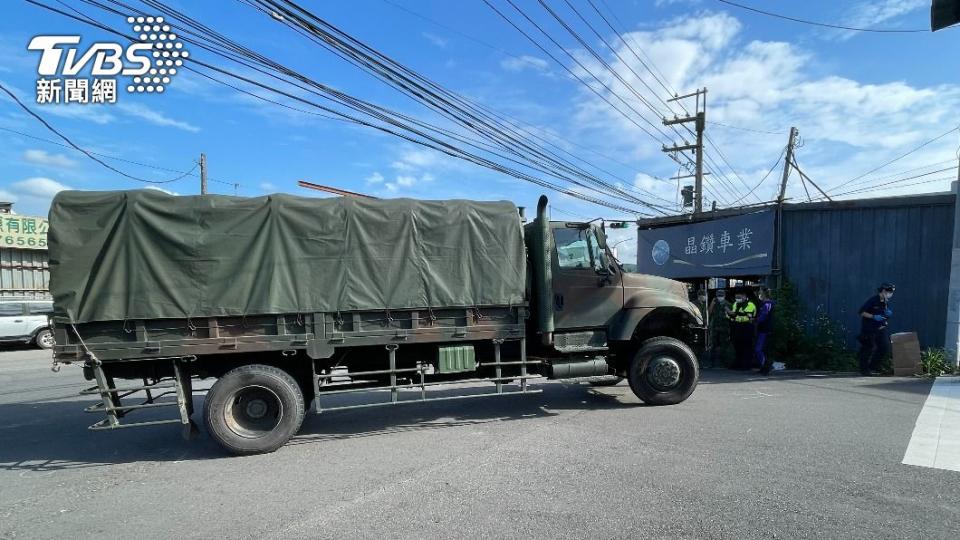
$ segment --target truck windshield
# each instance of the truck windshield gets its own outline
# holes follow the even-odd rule
[[[607,266],[603,252],[599,247],[595,232],[591,229],[562,228],[564,229],[554,229],[554,238],[557,251],[558,267],[563,268],[576,268],[602,270]]]

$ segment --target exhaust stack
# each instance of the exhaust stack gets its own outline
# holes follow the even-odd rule
[[[552,257],[553,239],[550,233],[549,218],[547,212],[548,198],[543,194],[538,200],[535,233],[535,247],[532,251],[532,260],[534,267],[534,276],[535,292],[537,300],[537,326],[541,336],[541,340],[544,345],[552,345],[554,330],[554,304],[552,282]]]

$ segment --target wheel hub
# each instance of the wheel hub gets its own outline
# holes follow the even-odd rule
[[[246,406],[246,411],[247,415],[254,419],[262,418],[266,414],[268,407],[266,402],[261,399],[255,399],[248,402]]]
[[[284,412],[282,403],[278,395],[272,390],[263,386],[251,385],[236,390],[230,397],[224,412],[224,418],[226,426],[237,435],[247,438],[258,438],[267,435],[279,425],[283,417]]]
[[[669,390],[675,387],[679,384],[681,377],[681,371],[679,363],[671,357],[656,357],[650,361],[647,371],[647,377],[650,384],[660,390]]]

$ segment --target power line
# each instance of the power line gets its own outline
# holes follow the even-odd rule
[[[591,219],[590,217],[565,210],[559,208],[553,205],[550,205],[550,210],[553,212],[557,212],[568,215],[575,218],[587,220]]]
[[[576,32],[549,7],[544,0],[538,0],[541,5],[583,46],[612,74],[651,111],[660,117],[664,116],[662,111],[654,106],[629,83],[606,61]],[[673,112],[668,102],[658,95],[654,89],[633,68],[606,39],[576,8],[569,0],[562,0],[593,33],[640,82],[669,110]],[[725,183],[725,188],[729,188],[736,198],[737,190],[725,174],[718,174],[719,168],[708,155],[704,155],[717,170],[713,172],[718,175],[718,180]],[[729,163],[718,146],[707,136],[708,141],[713,145],[723,161],[738,178],[740,177]],[[675,134],[681,135],[675,125],[671,124],[669,126]],[[656,76],[644,62],[637,57],[651,75]],[[661,131],[660,131],[661,135],[668,136]],[[741,178],[741,182],[747,187]]]
[[[74,149],[82,153],[95,162],[108,169],[127,178],[144,183],[155,184],[163,184],[175,182],[187,176],[195,169],[197,165],[190,171],[171,179],[159,181],[146,179],[133,176],[118,169],[108,164],[97,157],[94,154],[79,146],[66,136],[55,128],[44,119],[20,101],[18,97],[0,82],[0,89],[10,97],[17,105],[34,118],[50,131],[62,139]]]
[[[588,83],[550,52],[541,44],[521,28],[511,19],[498,9],[488,0],[481,0],[510,25],[525,37],[534,45],[583,85],[609,105],[622,116],[653,139],[662,142],[656,136],[618,107],[592,85]],[[588,73],[611,93],[629,108],[633,108],[627,103],[607,85],[600,80],[585,66],[558,43],[540,26],[536,23],[522,10],[511,1],[507,0],[513,8],[565,53],[572,58],[579,67]],[[634,112],[649,124],[653,124],[634,109]]]
[[[90,154],[108,159],[166,172],[170,172],[187,176],[197,177],[196,166],[189,171],[184,171],[136,161],[113,155],[89,151]],[[67,144],[22,132],[11,128],[0,126],[0,131],[4,131],[18,135],[27,138],[43,142],[76,151],[77,149]],[[243,184],[208,177],[208,181],[231,186],[235,188],[241,188]]]
[[[185,171],[168,168],[139,162],[107,154],[90,151],[88,153],[101,157],[127,163],[134,165],[150,168],[162,171],[180,174],[186,174]],[[0,126],[0,130],[15,134],[27,138],[66,148],[76,151],[76,148],[60,142],[36,136],[6,127]]]
[[[565,149],[555,145],[547,140],[529,132],[529,128],[542,131],[559,140],[592,153],[598,156],[619,164],[635,172],[643,172],[636,171],[634,166],[623,162],[613,157],[586,146],[567,139],[548,129],[506,117],[508,118],[500,118],[514,125],[525,132],[554,147],[576,159],[602,172],[613,175],[608,171],[569,152]],[[381,0],[382,2],[422,20],[456,34],[478,44],[513,58],[522,59],[521,57],[508,51],[459,30],[390,0]],[[646,174],[655,179],[669,183],[669,181],[655,175]],[[497,116],[493,111],[488,111]]]
[[[319,43],[325,47],[330,46],[348,55],[348,60],[359,62],[362,68],[370,70],[379,77],[388,77],[392,85],[397,86],[398,81],[395,76],[414,85],[399,84],[398,88],[417,100],[471,129],[480,133],[485,137],[496,136],[495,141],[510,153],[517,153],[517,146],[534,149],[525,139],[503,124],[480,111],[489,109],[475,104],[456,93],[448,90],[377,52],[290,1],[285,2],[314,22],[308,22],[301,16],[277,5],[277,2],[259,2],[270,4],[272,9],[281,9],[283,21],[289,19],[303,29],[324,39],[325,43]],[[572,173],[615,193],[622,198],[625,194],[616,186],[585,174],[565,160],[557,161],[555,155],[548,151],[555,158],[547,158]],[[628,200],[652,208],[657,207],[629,195]],[[338,34],[334,35],[324,29],[316,27],[312,23],[317,23]],[[543,172],[556,176],[553,171],[540,167]],[[509,140],[504,139],[504,127],[510,135]],[[457,114],[450,113],[446,106],[453,107]],[[388,63],[384,63],[368,54],[373,54]],[[342,41],[341,37],[351,41],[352,45]],[[542,150],[536,149],[540,156],[544,157]],[[411,76],[418,82],[413,82],[407,75]],[[469,118],[464,119],[461,114],[466,114]],[[354,48],[359,45],[363,51]]]
[[[781,135],[785,133],[779,132],[769,131],[732,125],[715,121],[708,121],[709,124],[724,127],[731,129],[739,130],[748,132],[752,132],[760,134]]]
[[[960,125],[959,125],[935,137],[924,142],[905,153],[882,164],[860,175],[841,184],[844,187],[848,187],[859,180],[904,158],[935,142],[960,129]]]
[[[881,188],[899,184],[903,182],[958,169],[956,165],[954,166],[911,176],[897,179],[879,184],[861,187],[856,189],[834,194],[833,196],[838,197],[856,193],[859,193],[871,191]],[[924,181],[923,183],[928,183],[928,181]],[[912,185],[919,185],[917,184],[909,184]],[[950,179],[956,179],[951,177]]]
[[[664,89],[669,96],[676,97],[678,93],[670,87],[666,78],[656,65],[643,51],[631,36],[631,40],[636,46],[636,50],[628,44],[626,40],[623,36],[626,32],[626,27],[606,2],[601,0],[614,19],[624,30],[618,32],[594,3],[593,0],[587,0],[593,9],[601,18],[611,30],[613,30],[624,44],[644,67]],[[652,69],[638,55],[637,50],[642,54],[647,57],[654,69]],[[655,68],[657,73],[653,73]]]
[[[523,60],[520,56],[516,55],[497,46],[489,43],[481,39],[470,35],[424,15],[390,0],[381,0],[382,2],[427,22],[451,32],[485,47],[505,55],[519,60]]]
[[[547,31],[511,0],[506,0],[516,11],[550,41],[555,46],[565,53],[578,66],[585,71],[606,90],[662,136],[669,137],[601,79],[575,56],[568,51]],[[663,140],[639,124],[591,85],[585,81],[547,50],[543,46],[487,0],[483,0],[486,5],[499,15],[509,24],[554,61],[618,112],[656,141],[663,145]],[[582,45],[589,51],[592,56],[638,98],[649,109],[658,115],[662,114],[644,98],[628,83],[574,30],[553,10],[542,0],[538,0],[542,7]],[[717,178],[727,182],[725,189],[731,189],[731,185],[724,175]],[[732,189],[732,192],[736,198],[736,189]]]
[[[952,181],[956,181],[956,176],[946,176],[942,177],[929,179],[914,183],[899,185],[898,187],[904,188],[905,187],[914,187],[920,185],[930,184],[935,182]],[[837,197],[855,194],[865,193],[875,191],[879,188],[888,186],[889,185],[894,185],[894,183],[884,185],[867,187],[834,195]],[[817,199],[818,200],[824,199],[822,197]],[[955,167],[950,169],[955,169]]]
[[[783,158],[786,151],[786,147],[785,146],[779,155],[775,163],[771,167],[768,171],[758,183],[745,195],[733,203],[735,205],[742,201],[755,192],[767,179],[770,175],[776,168],[780,162]]]
[[[493,119],[481,110],[489,111],[487,107],[480,106],[414,72],[344,34],[342,35],[368,51],[384,58],[391,66],[386,66],[363,53],[351,50],[335,36],[331,37],[326,31],[312,26],[294,14],[284,10],[284,15],[293,19],[298,26],[312,33],[323,32],[324,42],[322,46],[332,45],[340,51],[348,53],[351,61],[355,60],[360,61],[362,68],[372,70],[379,77],[391,77],[390,81],[394,86],[397,81],[391,73],[406,77],[401,72],[409,74],[419,82],[413,83],[418,91],[401,84],[398,88],[417,100],[431,107],[452,119],[475,131],[482,127],[485,131],[479,132],[486,137],[496,134],[496,140],[503,149],[514,154],[518,146],[528,149],[534,149],[525,138],[521,137],[507,126]],[[613,185],[585,174],[565,160],[556,161],[557,155],[546,151],[554,157],[546,159],[555,163],[564,169],[622,197],[626,195]],[[342,32],[292,2],[284,2],[293,6],[301,13],[322,25],[328,26],[336,32]],[[450,111],[438,106],[441,102],[447,106],[451,106],[458,112],[451,117]],[[644,201],[628,196],[629,201],[652,207]],[[556,172],[540,167],[543,172],[556,176]],[[536,149],[542,159],[545,155],[542,150]],[[502,140],[505,133],[510,134],[509,140]],[[278,8],[277,2],[269,2],[273,8]],[[465,120],[459,114],[466,114],[470,117]],[[425,90],[429,95],[423,96]],[[443,96],[451,97],[451,101]],[[429,86],[431,90],[421,85]]]
[[[802,19],[766,11],[727,0],[717,0],[722,3],[764,15],[799,23],[817,26],[851,31],[881,33],[911,33],[930,32],[930,29],[892,29],[862,28],[845,26]]]
[[[670,87],[662,73],[653,61],[648,57],[649,64],[641,58],[637,51],[644,52],[638,45],[636,51],[599,9],[592,0],[588,0],[591,7],[604,22],[618,37],[625,46],[667,93],[676,96],[677,92]],[[715,175],[718,183],[733,194],[733,198],[737,197],[738,191],[706,151],[704,156],[708,162],[707,169]],[[602,37],[597,32],[570,3],[569,0],[564,0],[607,46],[656,97],[656,93]],[[715,142],[710,138],[709,134],[705,134],[707,140],[714,148],[721,159],[746,188],[746,184]],[[625,26],[605,2],[607,8],[620,25]],[[668,102],[657,96],[664,105],[673,112]],[[683,137],[675,126],[671,125],[672,130],[679,136]],[[682,102],[678,102],[682,110],[689,115],[689,111],[683,106]],[[685,128],[690,131],[689,127],[684,124]],[[653,110],[659,115],[659,111]],[[635,40],[631,39],[637,45]]]
[[[370,117],[378,123],[372,122],[319,104],[308,99],[192,58],[193,64],[278,94],[295,101],[309,105],[349,121],[393,135],[416,144],[428,147],[454,157],[594,203],[634,214],[641,214],[635,210],[618,205],[565,188],[495,162],[463,149],[412,126],[406,121],[413,119],[363,101],[319,83],[247,49],[184,15],[171,9],[159,2],[144,2],[173,18],[185,21],[203,33],[191,32],[195,36],[212,44],[213,48],[204,43],[201,47],[216,54],[302,90],[318,95]],[[281,73],[280,77],[238,58],[239,54],[267,68]],[[34,1],[27,0],[36,5],[83,22],[88,22],[56,9]],[[92,0],[84,0],[88,4],[115,13],[114,9]],[[224,82],[200,70],[188,67],[191,71],[220,83]],[[129,39],[129,36],[95,22],[95,26]],[[416,121],[417,126],[424,126],[439,133],[450,134],[423,122]],[[256,94],[226,83],[231,87],[260,99],[272,101]],[[133,10],[128,6],[113,0],[113,4]],[[387,126],[396,126],[400,131]],[[493,153],[498,157],[503,158],[501,154]],[[181,34],[188,33],[183,28]]]

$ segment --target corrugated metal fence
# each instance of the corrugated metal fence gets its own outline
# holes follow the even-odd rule
[[[35,298],[49,298],[49,272],[48,259],[46,250],[28,250],[8,248],[0,248],[0,297],[23,296]]]
[[[945,329],[954,219],[954,196],[950,194],[854,201],[839,203],[785,205],[783,213],[783,275],[797,287],[801,302],[810,311],[823,310],[835,321],[845,326],[851,346],[855,346],[855,338],[859,330],[858,309],[882,281],[892,281],[898,287],[890,307],[895,311],[890,326],[890,332],[917,331],[922,347],[943,347]]]

